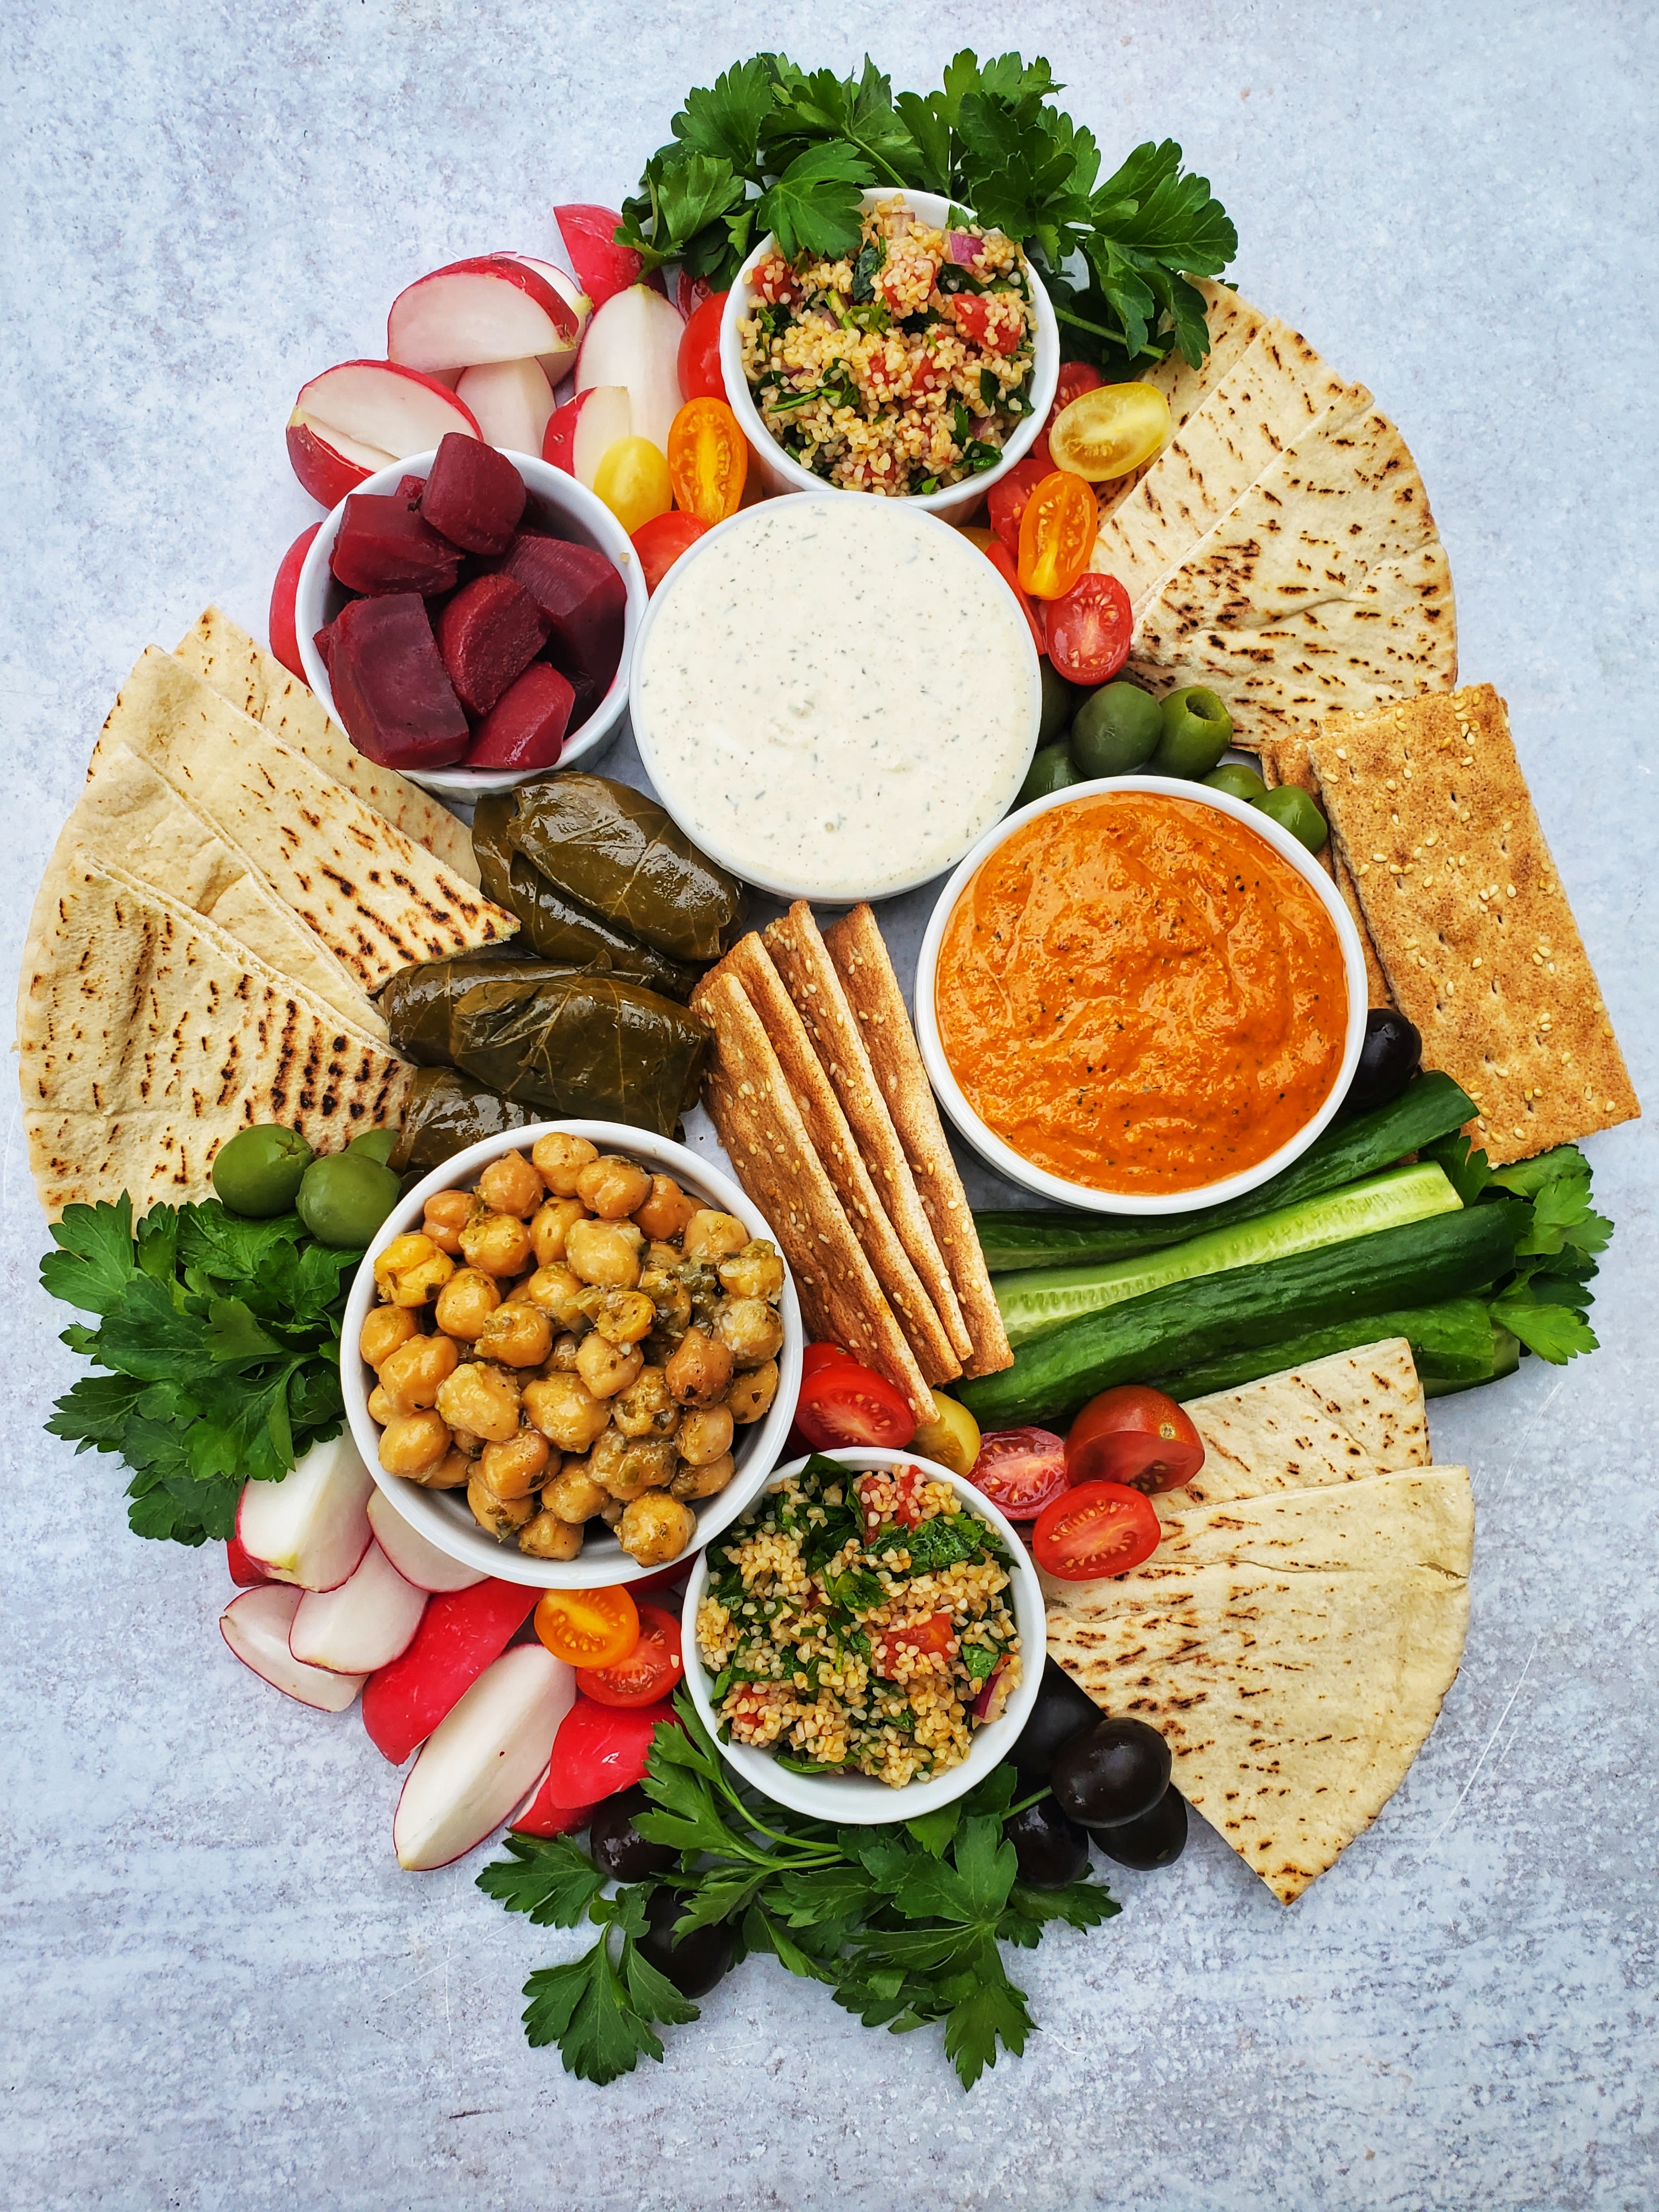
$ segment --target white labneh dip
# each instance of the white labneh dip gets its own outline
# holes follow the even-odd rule
[[[656,593],[633,678],[632,714],[641,755],[661,801],[692,841],[739,875],[778,894],[840,901],[888,896],[946,871],[1010,806],[1030,762],[1040,715],[1040,680],[1029,627],[1006,582],[973,543],[948,526],[882,500],[793,495],[767,501],[735,517],[677,562]]]

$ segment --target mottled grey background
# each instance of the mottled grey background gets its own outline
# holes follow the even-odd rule
[[[223,1560],[131,1538],[112,1472],[42,1437],[40,1422],[74,1370],[34,1275],[42,1233],[10,1102],[4,1108],[3,1898],[0,2198],[8,2207],[832,2207],[1510,2208],[1650,2208],[1659,2196],[1655,2096],[1655,1140],[1632,1127],[1590,1146],[1618,1237],[1599,1285],[1600,1357],[1438,1408],[1438,1454],[1470,1462],[1480,1506],[1466,1664],[1431,1741],[1376,1827],[1288,1913],[1204,1827],[1175,1870],[1115,1876],[1122,1917],[1018,1960],[1042,2033],[964,2099],[930,2033],[888,2040],[758,1960],[721,1986],[658,2066],[598,2092],[523,2046],[517,2019],[525,1972],[573,1947],[507,1917],[471,1887],[477,1860],[424,1878],[399,1875],[389,1844],[396,1782],[350,1713],[329,1720],[283,1701],[232,1662],[216,1632]],[[621,196],[687,86],[757,46],[846,66],[869,45],[898,82],[927,84],[958,44],[1048,52],[1112,159],[1144,136],[1176,136],[1238,221],[1240,283],[1372,386],[1419,457],[1457,576],[1466,676],[1498,685],[1640,1090],[1658,1103],[1650,882],[1659,848],[1653,800],[1655,10],[1643,4],[1169,4],[776,8],[389,0],[130,6],[10,0],[3,70],[3,739],[10,826],[2,964],[15,968],[33,888],[117,684],[147,640],[171,644],[210,598],[260,631],[274,564],[313,510],[286,469],[281,427],[298,384],[331,361],[378,352],[392,294],[428,265],[491,246],[548,251],[554,201]],[[913,948],[926,898],[887,919]]]

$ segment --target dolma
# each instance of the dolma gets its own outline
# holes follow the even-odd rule
[[[398,1140],[389,1162],[394,1172],[428,1171],[474,1143],[532,1124],[541,1117],[537,1109],[502,1097],[452,1067],[422,1068],[414,1079]]]

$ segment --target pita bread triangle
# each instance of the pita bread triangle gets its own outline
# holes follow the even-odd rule
[[[1180,429],[1251,341],[1267,319],[1237,294],[1219,284],[1201,281],[1197,287],[1205,298],[1210,346],[1201,363],[1194,369],[1176,349],[1149,372],[1146,380],[1163,391],[1170,404],[1173,430]],[[1127,495],[1155,461],[1125,477],[1100,486],[1103,521]]]

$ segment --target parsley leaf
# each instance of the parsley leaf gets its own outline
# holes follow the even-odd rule
[[[535,1925],[568,1927],[577,1925],[604,1887],[605,1878],[568,1838],[537,1838],[509,1832],[503,1841],[512,1858],[491,1863],[477,1875],[477,1886],[511,1911],[526,1913]]]
[[[792,261],[805,254],[830,258],[855,254],[860,244],[860,192],[872,181],[868,161],[853,146],[831,142],[806,146],[761,197],[755,212],[757,223],[775,234],[781,252]]]

